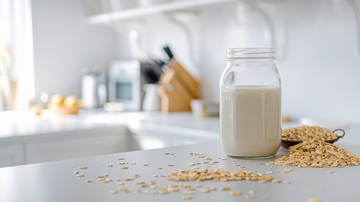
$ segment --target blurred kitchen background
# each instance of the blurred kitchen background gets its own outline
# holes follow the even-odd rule
[[[360,90],[360,50],[360,0],[140,0],[0,0],[0,154],[0,166],[7,166],[143,149],[149,149],[208,141],[218,140],[218,127],[219,80],[225,64],[225,48],[254,47],[274,47],[276,51],[276,63],[282,79],[282,99],[283,127],[302,124],[317,125],[332,128],[343,128],[351,130],[348,141],[359,136],[355,129],[360,129]]]

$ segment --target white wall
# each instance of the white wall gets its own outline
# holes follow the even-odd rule
[[[282,78],[283,94],[283,113],[288,114],[294,118],[307,117],[329,120],[360,122],[360,59],[356,45],[356,25],[353,11],[347,1],[343,0],[281,0],[261,1],[257,0],[258,5],[271,17],[275,24],[278,58],[276,62]],[[174,49],[175,55],[184,65],[201,83],[201,95],[205,98],[219,98],[218,82],[225,64],[225,49],[233,47],[254,47],[271,46],[270,33],[266,21],[255,11],[250,9],[247,4],[240,0],[237,2],[233,2],[202,8],[200,15],[184,23],[190,28],[195,39],[195,56],[199,64],[191,63],[186,36],[182,30],[163,15],[148,16],[141,28],[144,45],[157,56],[162,57],[161,45],[168,43]],[[356,1],[360,6],[360,0]]]
[[[81,71],[83,67],[96,67],[103,68],[116,54],[116,47],[117,35],[113,28],[96,26],[85,25],[83,5],[81,0],[33,0],[32,3],[34,46],[35,82],[35,92],[38,97],[42,91],[49,94],[60,93],[67,95],[75,95],[80,97],[81,87]]]

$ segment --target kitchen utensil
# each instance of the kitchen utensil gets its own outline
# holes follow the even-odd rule
[[[290,148],[288,147],[293,146],[302,142],[303,141],[286,141],[282,140],[282,146],[286,148]],[[337,129],[332,132],[335,133],[337,131],[342,131],[343,133],[344,134],[340,136],[338,135],[339,136],[335,139],[331,140],[324,140],[325,142],[333,144],[334,143],[338,141],[339,139],[344,137],[345,135],[345,131],[342,129]]]
[[[219,103],[218,101],[210,100],[191,100],[191,109],[194,116],[199,118],[210,117],[214,117],[219,116]]]
[[[160,85],[154,84],[145,84],[144,86],[144,90],[146,93],[144,98],[143,107],[143,111],[160,111],[160,98],[158,94],[158,91],[160,87]]]
[[[169,67],[166,72],[160,79],[163,85],[159,90],[159,95],[161,98],[161,112],[191,111],[190,102],[193,99],[199,99],[198,90],[198,84],[196,80],[182,67],[180,63],[173,59],[168,65]]]
[[[163,49],[168,56],[170,60],[174,58],[174,56],[169,46],[164,46]]]
[[[90,109],[95,108],[102,107],[106,100],[107,95],[106,91],[105,80],[106,80],[104,75],[99,73],[92,73],[84,75],[83,74],[82,80],[82,84],[81,88],[82,88],[81,96],[83,103],[83,107],[86,109]]]

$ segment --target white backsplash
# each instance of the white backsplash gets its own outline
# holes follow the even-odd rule
[[[277,65],[282,78],[282,112],[295,118],[308,117],[325,120],[360,122],[360,56],[357,49],[356,24],[353,11],[348,1],[342,0],[273,0],[265,1],[257,1],[260,8],[266,12],[274,23],[277,43]],[[201,9],[200,14],[185,22],[186,26],[190,29],[193,37],[194,57],[197,62],[192,62],[186,35],[180,27],[172,22],[164,15],[156,15],[148,17],[141,25],[142,43],[150,52],[159,57],[165,57],[161,47],[168,43],[173,50],[175,56],[187,69],[191,74],[201,82],[201,94],[203,98],[219,98],[219,92],[218,83],[225,64],[225,48],[244,47],[258,47],[271,46],[271,34],[267,23],[259,13],[252,9],[243,1],[239,1],[209,6]],[[129,56],[128,45],[120,42],[119,56]],[[120,41],[125,42],[124,35],[120,35]]]

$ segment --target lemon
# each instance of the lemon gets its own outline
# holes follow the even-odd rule
[[[58,105],[64,105],[65,97],[63,95],[59,94],[56,94],[52,96],[50,100],[50,103]]]
[[[73,96],[68,96],[65,100],[65,106],[68,107],[78,106],[78,98],[76,96],[72,95]]]

